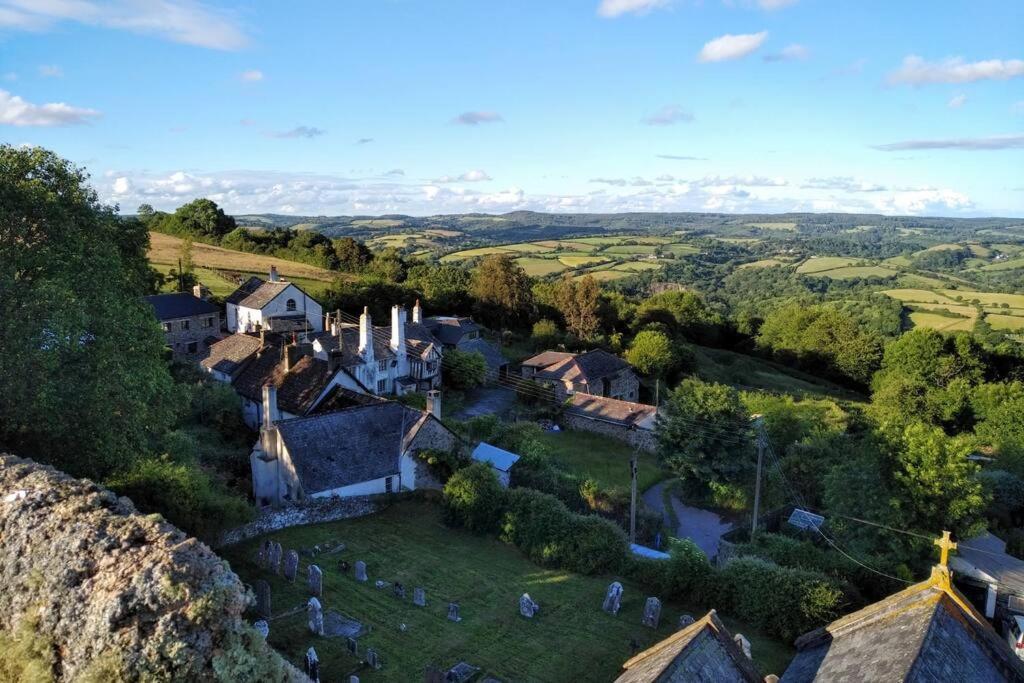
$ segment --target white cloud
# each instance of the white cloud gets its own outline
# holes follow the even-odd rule
[[[757,50],[764,42],[768,35],[767,30],[752,34],[727,34],[714,39],[705,44],[698,55],[697,60],[704,63],[724,61],[738,59],[746,56]]]
[[[247,82],[258,82],[264,80],[264,75],[262,71],[254,69],[244,71],[240,75],[240,80]]]
[[[996,59],[966,63],[961,57],[952,57],[939,62],[928,62],[916,55],[911,55],[904,58],[902,65],[888,75],[888,83],[895,84],[920,85],[934,83],[966,83],[984,80],[1004,80],[1024,76],[1024,60],[1016,59],[1006,60]]]
[[[951,210],[956,211],[973,208],[973,203],[967,195],[950,189],[918,189],[916,190],[898,191],[876,204],[879,210],[887,213],[908,214],[917,214]]]
[[[483,169],[474,169],[457,176],[446,175],[431,181],[434,183],[444,184],[458,182],[475,182],[488,181],[493,179]]]
[[[779,52],[766,55],[762,58],[766,62],[796,61],[808,59],[810,52],[805,46],[793,43],[787,46]]]
[[[816,189],[839,190],[847,192],[879,192],[888,190],[885,186],[873,183],[855,180],[852,176],[834,176],[821,178],[817,177],[809,179],[800,187],[804,189]]]
[[[682,122],[693,122],[694,116],[679,105],[674,104],[664,106],[655,113],[643,120],[646,125],[662,126],[671,125]]]
[[[106,2],[90,0],[0,0],[0,26],[20,30],[43,31],[61,22],[71,22],[158,36],[174,42],[221,50],[234,50],[245,46],[249,40],[230,14],[210,7],[198,0],[113,0]]]
[[[37,68],[39,73],[42,77],[53,78],[58,78],[63,77],[64,73],[61,67],[56,65],[42,65]]]
[[[101,115],[97,110],[72,106],[65,103],[50,103],[38,105],[27,102],[20,97],[0,89],[0,125],[27,126],[59,126],[83,124]]]
[[[601,0],[597,10],[598,15],[608,18],[614,18],[626,14],[635,14],[640,15],[645,14],[655,9],[665,8],[671,4],[671,0]]]
[[[965,104],[967,100],[967,96],[963,94],[958,94],[950,99],[947,104],[948,107],[956,109],[961,107]]]
[[[496,112],[490,111],[469,111],[461,114],[453,119],[453,123],[461,125],[470,125],[474,126],[483,123],[488,123],[499,122],[503,120],[502,116]]]
[[[112,185],[112,190],[115,195],[125,195],[132,191],[132,184],[128,177],[120,176],[115,179]]]
[[[1024,134],[1009,134],[975,138],[934,139],[904,141],[873,146],[876,150],[887,151],[917,150],[932,149],[952,149],[966,151],[981,151],[1024,148]]]
[[[268,133],[269,137],[282,138],[312,138],[324,135],[326,131],[322,129],[309,126],[301,125],[287,131],[273,132]]]

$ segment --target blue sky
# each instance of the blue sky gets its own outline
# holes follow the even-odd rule
[[[142,201],[167,210],[198,196],[210,196],[230,211],[326,214],[498,212],[520,209],[556,211],[859,211],[895,214],[1024,216],[1024,4],[1016,0],[967,2],[800,0],[590,0],[491,2],[385,0],[275,3],[203,3],[184,0],[0,0],[0,140],[46,146],[88,168],[102,197],[130,212]]]

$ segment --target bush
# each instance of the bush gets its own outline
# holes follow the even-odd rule
[[[628,549],[627,539],[622,529],[609,520],[591,515],[572,515],[568,543],[562,565],[575,572],[583,574],[593,574],[613,572],[623,565]]]
[[[672,539],[669,546],[670,559],[666,562],[668,581],[668,594],[678,599],[693,602],[703,602],[709,588],[713,570],[704,552],[690,539]]]
[[[444,351],[444,369],[443,380],[446,386],[455,389],[464,390],[479,386],[486,380],[488,369],[483,355],[478,352],[465,352],[453,349]]]
[[[508,491],[506,509],[502,518],[501,539],[518,547],[533,561],[544,566],[559,566],[565,558],[564,545],[569,537],[571,521],[569,511],[561,501],[551,495],[527,488],[518,488]]]
[[[454,473],[444,487],[444,502],[445,520],[449,525],[462,527],[477,533],[487,533],[496,530],[504,505],[505,494],[490,466],[483,463],[474,463]]]

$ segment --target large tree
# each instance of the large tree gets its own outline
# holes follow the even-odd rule
[[[504,329],[507,323],[524,319],[529,313],[532,303],[530,279],[522,268],[508,255],[496,254],[485,257],[473,273],[469,291],[476,300],[482,317]]]
[[[41,148],[17,148],[7,145],[0,146],[0,349],[4,350],[0,379],[0,447],[56,465],[76,475],[100,477],[146,451],[153,436],[164,432],[173,418],[174,389],[162,357],[164,341],[151,309],[139,298],[145,292],[146,244],[140,222],[122,222],[110,207],[100,204],[83,170]]]
[[[631,343],[626,355],[626,360],[643,374],[662,379],[668,371],[674,366],[677,360],[677,355],[672,341],[664,333],[654,330],[644,330],[637,334]]]
[[[588,275],[579,280],[575,280],[567,274],[555,288],[554,295],[556,306],[564,318],[567,331],[579,340],[589,340],[597,334],[600,321],[599,317],[600,291],[596,281],[592,276]]]
[[[181,235],[189,235],[203,240],[218,241],[237,227],[235,220],[232,216],[228,215],[212,200],[204,198],[200,198],[179,207],[173,214],[162,217],[155,229],[165,232]]]

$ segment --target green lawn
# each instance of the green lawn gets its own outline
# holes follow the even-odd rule
[[[523,557],[518,550],[495,540],[445,528],[435,505],[405,501],[371,517],[283,530],[266,536],[281,542],[285,549],[303,549],[320,543],[342,541],[348,546],[343,553],[321,557],[319,564],[324,573],[323,607],[362,621],[370,631],[359,639],[361,653],[369,646],[378,650],[385,664],[381,671],[357,670],[363,681],[421,681],[425,667],[432,664],[446,668],[464,659],[502,681],[611,681],[630,654],[631,637],[645,648],[672,633],[681,612],[702,616],[704,608],[667,603],[663,608],[661,626],[656,632],[639,624],[646,592],[625,579],[622,609],[616,618],[599,610],[607,585],[620,576],[586,577],[563,571],[542,569]],[[300,664],[307,647],[314,646],[320,658],[322,680],[344,680],[358,669],[358,661],[345,651],[345,641],[309,635],[304,610],[270,620],[270,643],[295,664]],[[275,616],[304,605],[308,599],[304,580],[291,584],[256,567],[254,558],[260,539],[224,549],[222,554],[248,584],[262,577],[270,582]],[[726,626],[751,640],[754,660],[768,672],[780,673],[792,655],[792,649],[726,617]],[[352,563],[360,559],[367,563],[370,582],[360,583],[337,569],[337,561],[343,558]],[[518,597],[526,591],[542,606],[537,617],[529,621],[518,614]],[[374,580],[399,581],[408,589],[406,601],[374,587]],[[463,622],[455,623],[446,620],[448,600],[459,601]],[[427,607],[419,609],[410,602],[414,586],[426,588]],[[306,557],[300,561],[300,578],[305,576]]]
[[[560,432],[544,432],[542,440],[552,453],[554,460],[565,470],[588,477],[607,487],[620,487],[628,489],[630,485],[629,461],[635,451],[628,444],[606,436],[594,433],[568,430]],[[641,492],[668,476],[659,466],[656,457],[649,453],[641,453],[638,477],[638,487]]]

